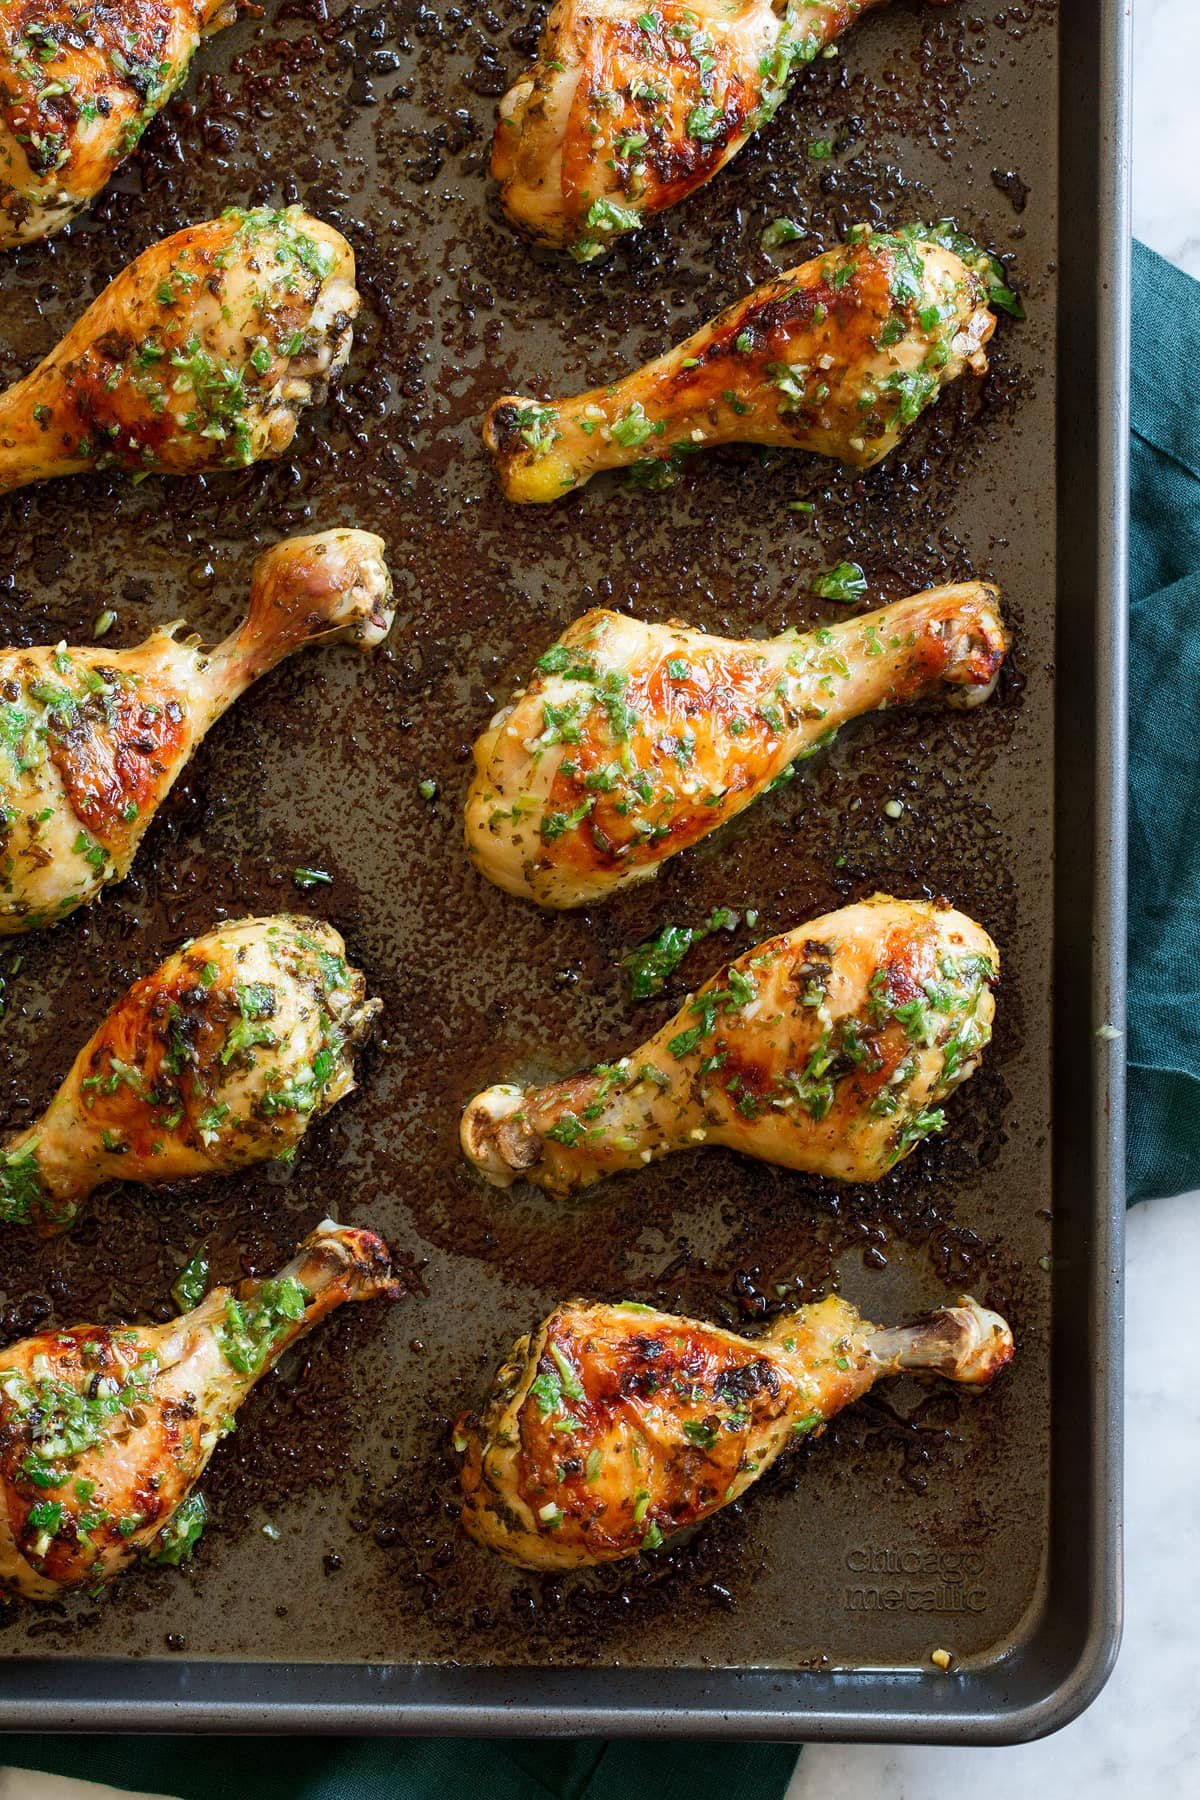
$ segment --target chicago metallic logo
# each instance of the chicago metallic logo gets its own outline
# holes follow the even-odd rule
[[[980,1552],[861,1545],[847,1552],[844,1565],[854,1579],[844,1589],[843,1605],[851,1612],[897,1611],[925,1612],[949,1615],[979,1614],[986,1608],[986,1591],[976,1580],[984,1566]]]

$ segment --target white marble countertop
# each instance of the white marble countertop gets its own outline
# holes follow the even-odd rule
[[[1123,1646],[1115,1674],[1093,1707],[1079,1720],[1049,1739],[1023,1747],[988,1749],[818,1745],[804,1750],[786,1800],[960,1800],[1009,1800],[1014,1793],[1033,1792],[1101,1800],[1136,1800],[1143,1794],[1200,1794],[1200,1521],[1195,1499],[1200,1472],[1200,1397],[1187,1358],[1162,1355],[1161,1320],[1190,1315],[1200,1252],[1199,1194],[1140,1205],[1129,1217],[1127,1285],[1126,1618]],[[1200,115],[1195,92],[1200,59],[1199,0],[1135,0],[1133,211],[1135,233],[1172,261],[1200,278],[1200,206],[1194,173],[1200,158]],[[119,1800],[112,1789],[0,1768],[0,1800]]]

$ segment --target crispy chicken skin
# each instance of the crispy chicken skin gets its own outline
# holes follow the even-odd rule
[[[462,1525],[474,1539],[522,1568],[559,1570],[628,1558],[653,1548],[739,1497],[784,1451],[812,1434],[884,1376],[911,1369],[973,1386],[989,1382],[1010,1360],[1014,1344],[1006,1322],[968,1297],[899,1329],[879,1329],[838,1296],[832,1296],[779,1319],[756,1339],[639,1305],[566,1304],[515,1345],[480,1413],[457,1420],[454,1445],[464,1455]]]
[[[0,936],[53,925],[126,874],[156,810],[215,720],[253,681],[292,652],[309,644],[349,640],[365,651],[381,643],[391,623],[391,584],[380,539],[363,531],[335,530],[282,542],[265,552],[253,567],[249,616],[237,631],[211,651],[172,625],[131,649],[40,647],[0,652]]]
[[[353,250],[340,233],[294,206],[280,211],[230,209],[219,219],[187,228],[145,250],[103,290],[53,351],[28,375],[0,395],[0,494],[45,479],[95,470],[120,469],[139,473],[197,474],[240,468],[287,451],[303,409],[320,401],[346,364],[358,305]]]
[[[545,22],[537,60],[502,98],[492,154],[492,175],[501,183],[501,202],[510,221],[530,239],[588,261],[604,254],[616,239],[710,180],[775,113],[796,74],[881,0],[654,0],[557,0]]]
[[[914,236],[869,232],[767,282],[736,302],[675,348],[611,384],[559,402],[504,395],[489,410],[482,433],[507,499],[521,503],[550,503],[602,470],[631,465],[651,486],[668,478],[684,456],[724,443],[745,442],[811,451],[859,468],[871,467],[889,454],[923,410],[968,367],[979,376],[987,370],[984,347],[995,327],[984,280],[952,251]]]
[[[877,895],[776,936],[729,963],[650,1039],[614,1063],[538,1087],[495,1086],[474,1098],[464,1112],[460,1134],[464,1153],[489,1182],[504,1188],[520,1176],[558,1197],[570,1196],[612,1173],[638,1168],[674,1151],[719,1144],[786,1167],[857,1183],[878,1179],[946,1120],[939,1104],[974,1071],[991,1034],[999,954],[988,934],[963,914],[940,906]]]
[[[152,1185],[233,1170],[293,1154],[311,1121],[354,1090],[354,1054],[368,1034],[382,1003],[366,997],[364,976],[346,963],[344,942],[332,926],[315,919],[279,915],[231,922],[189,942],[129,990],[90,1038],[40,1119],[8,1141],[0,1157],[0,1223],[31,1225],[46,1234],[69,1228],[87,1194],[107,1180],[128,1180]]]
[[[599,608],[581,616],[539,660],[533,677],[475,744],[476,771],[466,804],[466,848],[483,874],[500,887],[549,907],[566,908],[592,903],[622,886],[654,875],[666,859],[718,828],[770,787],[794,762],[816,753],[846,721],[872,710],[935,697],[957,705],[975,705],[992,691],[1008,645],[995,586],[974,582],[935,589],[871,613],[766,640],[722,640],[675,622],[654,625]]]
[[[193,54],[203,39],[235,21],[234,0],[0,0],[0,251],[54,233],[87,206],[137,144],[147,124],[185,80]]]
[[[391,1273],[387,1246],[371,1232],[325,1222],[308,1235],[294,1260],[274,1277],[213,1289],[196,1308],[170,1323],[154,1327],[83,1326],[43,1333],[0,1351],[0,1587],[33,1600],[55,1599],[71,1588],[110,1580],[140,1558],[177,1564],[190,1553],[206,1519],[203,1496],[195,1490],[217,1442],[234,1428],[233,1415],[252,1388],[288,1348],[343,1302],[403,1296]]]

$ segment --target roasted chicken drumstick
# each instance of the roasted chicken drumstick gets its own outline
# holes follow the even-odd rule
[[[193,54],[203,39],[235,21],[237,0],[116,0],[115,4],[82,7],[71,0],[5,0],[0,6],[0,250],[58,231],[98,194],[139,140],[147,124],[185,80]]]
[[[507,216],[528,237],[586,262],[605,253],[615,239],[710,180],[776,112],[794,77],[864,13],[886,0],[659,0],[557,0],[545,22],[536,62],[502,98],[491,163]]]
[[[219,219],[187,228],[148,248],[107,286],[58,345],[30,374],[0,395],[0,494],[36,481],[92,470],[122,469],[137,473],[198,474],[242,467],[283,453],[291,443],[303,408],[319,401],[347,362],[358,301],[352,248],[338,232],[294,206],[284,210],[228,211]]]
[[[380,539],[364,531],[337,530],[284,541],[265,552],[253,566],[249,618],[216,649],[206,651],[195,637],[179,640],[179,625],[156,631],[142,644],[127,650],[64,646],[0,651],[0,843],[0,936],[54,924],[126,874],[156,810],[210,727],[247,686],[285,657],[307,644],[347,640],[366,650],[380,644],[391,624],[391,584]]]
[[[35,1600],[54,1599],[73,1587],[109,1580],[139,1558],[177,1564],[190,1553],[203,1527],[207,1508],[196,1486],[219,1440],[234,1428],[233,1415],[252,1388],[288,1348],[342,1303],[377,1298],[399,1299],[402,1291],[391,1275],[387,1247],[373,1233],[325,1222],[308,1235],[294,1260],[273,1277],[215,1289],[192,1311],[160,1327],[81,1326],[42,1333],[0,1352],[0,1587]]]
[[[621,886],[652,876],[666,859],[717,828],[763,793],[798,759],[814,754],[847,720],[873,710],[937,695],[951,704],[974,705],[991,693],[1007,647],[996,588],[974,582],[939,588],[875,611],[800,634],[790,631],[770,640],[726,640],[673,623],[649,624],[599,608],[582,615],[539,660],[533,677],[475,744],[476,771],[466,805],[466,847],[485,876],[506,890],[559,909],[591,903]]]
[[[738,1498],[782,1454],[868,1390],[879,1378],[904,1371],[925,1372],[970,1386],[989,1382],[1012,1357],[1012,1335],[1004,1320],[969,1297],[896,1330],[875,1327],[840,1297],[832,1296],[778,1319],[766,1334],[755,1339],[639,1305],[567,1304],[514,1346],[480,1414],[461,1418],[455,1426],[456,1448],[464,1452],[462,1521],[471,1537],[522,1568],[565,1569],[637,1556]]]
[[[40,1119],[8,1141],[0,1155],[0,1223],[32,1224],[45,1234],[69,1228],[86,1196],[107,1180],[159,1184],[292,1156],[310,1122],[354,1089],[354,1053],[364,1040],[382,1003],[366,997],[363,974],[346,964],[342,937],[324,921],[280,915],[232,922],[186,944],[127,992],[86,1044]]]
[[[812,451],[864,469],[885,458],[924,409],[968,367],[981,375],[987,368],[984,346],[995,328],[984,280],[953,251],[910,235],[870,233],[784,273],[737,301],[681,344],[615,383],[557,402],[506,395],[492,405],[482,433],[507,498],[522,503],[550,502],[606,469],[640,463],[645,474],[669,475],[672,460],[718,444],[746,442]]]
[[[460,1137],[466,1157],[497,1187],[522,1177],[554,1195],[568,1196],[617,1171],[636,1169],[673,1151],[721,1144],[783,1166],[849,1181],[877,1180],[945,1121],[939,1103],[974,1070],[991,1034],[1000,955],[980,926],[956,910],[878,895],[809,922],[751,949],[722,969],[654,1036],[618,1061],[539,1087],[496,1086],[475,1097],[464,1112]]]

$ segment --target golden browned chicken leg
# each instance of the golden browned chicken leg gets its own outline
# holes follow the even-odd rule
[[[466,845],[483,874],[508,891],[560,909],[591,903],[626,884],[653,876],[665,860],[723,824],[776,782],[795,761],[814,754],[847,720],[873,710],[937,695],[951,704],[974,705],[991,693],[1007,646],[995,588],[986,583],[966,583],[933,590],[851,619],[766,640],[722,640],[677,623],[651,624],[598,608],[580,617],[539,660],[530,682],[496,718],[475,745],[476,772],[466,805]]]
[[[354,1090],[354,1057],[382,1004],[366,997],[364,976],[346,963],[341,936],[324,921],[280,915],[231,922],[187,943],[127,992],[86,1044],[40,1119],[8,1141],[0,1157],[0,1223],[32,1224],[45,1234],[68,1228],[88,1193],[112,1179],[161,1184],[292,1156],[311,1120]]]
[[[558,402],[504,395],[488,411],[483,434],[507,498],[522,503],[546,503],[585,483],[600,470],[638,464],[644,474],[669,475],[673,459],[724,443],[745,442],[809,450],[864,469],[886,457],[929,403],[967,368],[980,375],[987,369],[984,347],[995,327],[984,280],[953,251],[904,233],[869,233],[770,280],[728,308],[677,347],[616,382]]]
[[[114,4],[80,6],[75,0],[4,0],[0,7],[0,250],[51,234],[86,207],[138,143],[145,127],[186,78],[192,57],[202,39],[235,21],[237,0],[114,0]]]
[[[121,469],[139,473],[195,474],[242,467],[283,453],[291,443],[303,408],[320,401],[347,361],[358,304],[352,248],[338,232],[294,206],[281,211],[227,211],[220,219],[187,228],[148,248],[107,286],[53,351],[26,377],[0,395],[0,494],[32,482],[92,470]]]
[[[886,0],[660,0],[557,0],[545,22],[537,60],[502,99],[491,161],[506,215],[527,237],[587,261],[603,254],[617,238],[711,179],[774,114],[796,76],[861,15]]]
[[[555,1195],[567,1196],[621,1170],[636,1169],[674,1151],[721,1144],[783,1166],[849,1181],[877,1180],[946,1120],[939,1103],[974,1070],[991,1034],[1000,953],[985,931],[960,912],[879,895],[811,921],[749,950],[720,971],[654,1036],[616,1062],[539,1087],[496,1086],[477,1096],[464,1111],[460,1136],[466,1157],[497,1187],[522,1177]]]
[[[218,1441],[235,1428],[233,1415],[251,1389],[289,1347],[344,1302],[403,1297],[390,1269],[387,1247],[371,1232],[324,1222],[308,1235],[294,1260],[273,1277],[215,1289],[192,1311],[162,1326],[85,1326],[45,1332],[0,1352],[0,1587],[36,1600],[54,1599],[72,1587],[109,1580],[139,1558],[177,1564],[190,1554],[205,1522],[206,1508],[198,1483]]]
[[[335,530],[278,544],[259,557],[252,574],[249,617],[241,627],[214,650],[205,650],[195,636],[180,640],[180,625],[157,631],[142,644],[127,650],[64,646],[0,651],[0,846],[0,936],[52,925],[125,875],[157,809],[212,724],[253,680],[306,644],[349,640],[365,651],[381,643],[391,624],[391,585],[380,539],[363,531]]]
[[[470,1536],[520,1567],[560,1570],[637,1556],[735,1500],[790,1447],[823,1429],[827,1420],[865,1393],[879,1378],[911,1369],[972,1386],[989,1382],[1013,1356],[1012,1335],[1005,1321],[967,1296],[900,1329],[877,1328],[840,1297],[832,1296],[782,1317],[756,1339],[639,1305],[567,1304],[515,1344],[480,1415],[467,1415],[455,1424],[456,1448],[464,1452],[462,1521]]]

